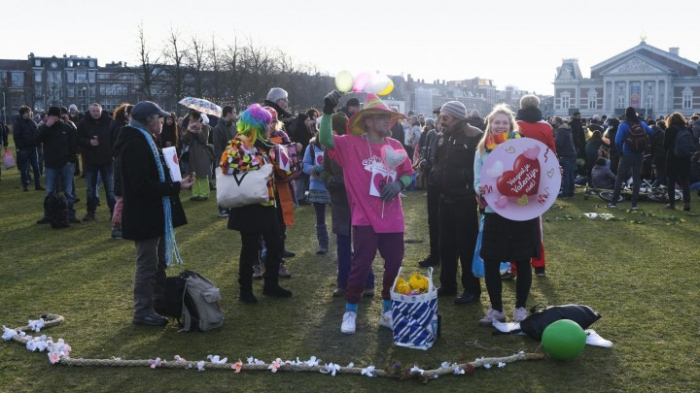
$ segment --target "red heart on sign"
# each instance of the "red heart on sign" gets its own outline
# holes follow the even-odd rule
[[[322,165],[324,160],[324,156],[323,155],[319,155],[316,157],[317,165]]]
[[[179,165],[179,160],[177,156],[177,154],[173,154],[172,158],[174,163],[178,165]]]
[[[536,159],[527,158],[523,153],[514,162],[513,170],[504,172],[497,180],[497,190],[504,196],[517,198],[523,195],[533,196],[537,194],[539,188],[541,171],[539,161]]]
[[[377,192],[381,192],[381,191],[387,183],[388,179],[387,178],[388,176],[383,175],[380,173],[375,173],[372,180],[375,188]]]

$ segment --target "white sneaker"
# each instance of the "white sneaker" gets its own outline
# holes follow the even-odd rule
[[[354,334],[356,330],[356,321],[357,313],[353,311],[346,311],[343,316],[343,321],[341,327],[341,333],[346,334]]]
[[[587,335],[586,344],[593,346],[603,347],[608,348],[613,346],[612,342],[603,338],[599,335],[598,335],[596,331],[592,329],[585,330]]]
[[[501,321],[499,322],[504,322],[506,318],[505,311],[497,311],[491,308],[490,307],[486,315],[486,316],[478,321],[478,325],[487,326],[491,326],[494,320]]]
[[[385,311],[387,312],[382,312],[380,316],[380,326],[382,326],[393,330],[392,321],[391,311]]]
[[[527,310],[523,307],[519,307],[514,310],[513,321],[513,322],[518,323],[522,321],[527,318]]]

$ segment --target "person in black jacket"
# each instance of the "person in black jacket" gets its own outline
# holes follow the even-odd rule
[[[438,296],[456,295],[458,289],[456,280],[457,270],[457,258],[461,263],[461,281],[465,291],[453,301],[457,304],[465,304],[478,301],[481,293],[480,282],[472,273],[472,261],[479,229],[477,212],[478,206],[473,185],[474,162],[475,150],[483,135],[482,131],[468,124],[466,107],[458,101],[449,101],[442,106],[438,122],[443,132],[438,136],[434,167],[431,176],[440,193],[439,212],[439,240],[441,267],[440,278],[441,286],[438,290]]]
[[[114,239],[122,239],[121,226],[121,220],[123,204],[122,181],[121,183],[120,163],[117,161],[118,153],[113,147],[114,161],[114,183],[115,205],[112,217],[112,232],[111,237]],[[133,105],[127,103],[123,103],[114,110],[114,119],[110,125],[110,132],[112,139],[112,145],[114,146],[117,138],[122,127],[127,126]]]
[[[689,179],[691,164],[691,156],[681,157],[675,155],[674,150],[677,135],[682,130],[687,127],[687,120],[680,112],[674,112],[666,118],[666,124],[667,128],[665,132],[663,146],[666,151],[666,165],[668,184],[669,209],[675,209],[675,196],[676,182],[680,185],[682,189],[684,205],[684,211],[690,211],[690,194]]]
[[[46,122],[39,130],[36,142],[43,143],[46,181],[46,196],[58,192],[59,180],[60,178],[68,208],[69,223],[80,223],[75,214],[74,201],[73,163],[76,159],[77,147],[77,135],[75,129],[61,120],[60,107],[50,107]],[[36,224],[45,224],[51,221],[45,204],[43,217]]]
[[[87,214],[82,221],[91,221],[95,219],[95,212],[97,205],[97,195],[96,190],[99,171],[101,176],[111,216],[113,212],[115,201],[113,182],[114,171],[112,142],[116,139],[111,134],[115,131],[109,129],[112,121],[107,112],[103,112],[100,104],[94,103],[89,106],[89,115],[83,118],[77,126],[78,136],[78,142],[85,160],[84,170],[86,175],[87,193]]]
[[[40,183],[41,174],[39,170],[36,141],[37,128],[32,118],[32,113],[30,108],[26,106],[22,106],[19,110],[19,116],[17,117],[13,127],[13,137],[17,155],[17,163],[21,176],[21,180],[23,191],[28,191],[29,179],[29,165],[32,169],[35,186],[35,190],[39,191],[44,190]]]
[[[168,168],[156,146],[152,135],[161,133],[162,127],[161,118],[170,115],[148,100],[137,104],[132,110],[129,125],[122,128],[117,138],[115,146],[121,166],[122,185],[123,191],[122,235],[124,239],[134,240],[137,254],[134,281],[134,306],[133,323],[141,325],[162,326],[167,324],[167,319],[156,311],[163,309],[166,277],[165,270],[173,254],[179,257],[174,240],[174,228],[185,225],[187,221],[179,196],[180,190],[190,188],[194,182],[191,175],[179,182],[172,182]]]
[[[3,153],[7,152],[9,144],[8,139],[8,134],[7,129],[3,122],[0,119],[0,146],[4,147],[2,148]],[[0,181],[1,179],[1,168],[2,166],[0,164]]]

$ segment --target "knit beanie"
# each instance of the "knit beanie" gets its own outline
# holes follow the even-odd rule
[[[459,120],[463,120],[467,118],[467,108],[461,102],[457,101],[450,101],[444,104],[443,104],[440,110],[441,113],[445,113],[451,115]]]

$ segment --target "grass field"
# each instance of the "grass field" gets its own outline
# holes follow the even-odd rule
[[[540,351],[538,342],[527,337],[492,335],[492,329],[475,325],[489,305],[484,283],[481,304],[455,306],[450,299],[440,299],[439,308],[443,320],[442,337],[429,352],[393,347],[391,332],[378,326],[381,302],[378,298],[360,303],[357,335],[344,336],[339,331],[345,300],[330,297],[335,284],[335,251],[325,256],[316,256],[313,208],[306,206],[297,209],[297,223],[290,229],[287,248],[298,252],[288,265],[294,277],[281,283],[295,293],[291,300],[262,297],[262,282],[255,282],[258,305],[244,305],[238,302],[237,268],[240,245],[238,233],[226,229],[225,220],[218,218],[214,200],[190,203],[188,191],[181,194],[189,222],[176,233],[185,265],[169,268],[169,276],[190,268],[210,278],[222,291],[225,326],[209,333],[179,333],[173,324],[163,329],[131,325],[134,243],[111,239],[107,206],[99,207],[96,221],[58,230],[34,224],[41,216],[43,192],[21,192],[17,170],[2,171],[0,198],[0,324],[16,328],[46,312],[64,315],[67,322],[44,332],[55,338],[62,337],[73,346],[73,358],[172,359],[176,354],[193,361],[214,353],[235,360],[253,356],[263,360],[317,357],[328,363],[386,366],[399,361],[403,367],[435,368],[444,362]],[[50,364],[45,354],[31,353],[14,342],[0,342],[0,392],[101,391],[142,392],[159,391],[285,391],[304,392],[405,391],[409,389],[542,392],[565,391],[700,391],[700,308],[698,304],[700,204],[694,194],[693,212],[669,211],[655,202],[641,202],[639,212],[628,212],[629,203],[620,203],[618,210],[608,210],[598,197],[585,201],[579,191],[573,200],[558,202],[544,217],[548,277],[534,278],[529,305],[587,304],[604,316],[591,327],[615,344],[611,349],[589,347],[577,358],[564,362],[549,360],[514,363],[502,369],[478,369],[472,376],[444,376],[425,386],[416,381],[400,381],[341,375],[334,377],[318,374],[233,372],[102,368],[73,368]],[[407,221],[405,271],[417,271],[417,262],[426,256],[428,236],[423,193],[416,190],[403,200]],[[504,303],[510,319],[514,302],[514,282],[504,283]],[[85,215],[85,183],[78,178],[78,217]],[[586,212],[612,212],[617,220],[594,221],[582,216]],[[381,260],[377,258],[373,269],[381,274]]]

